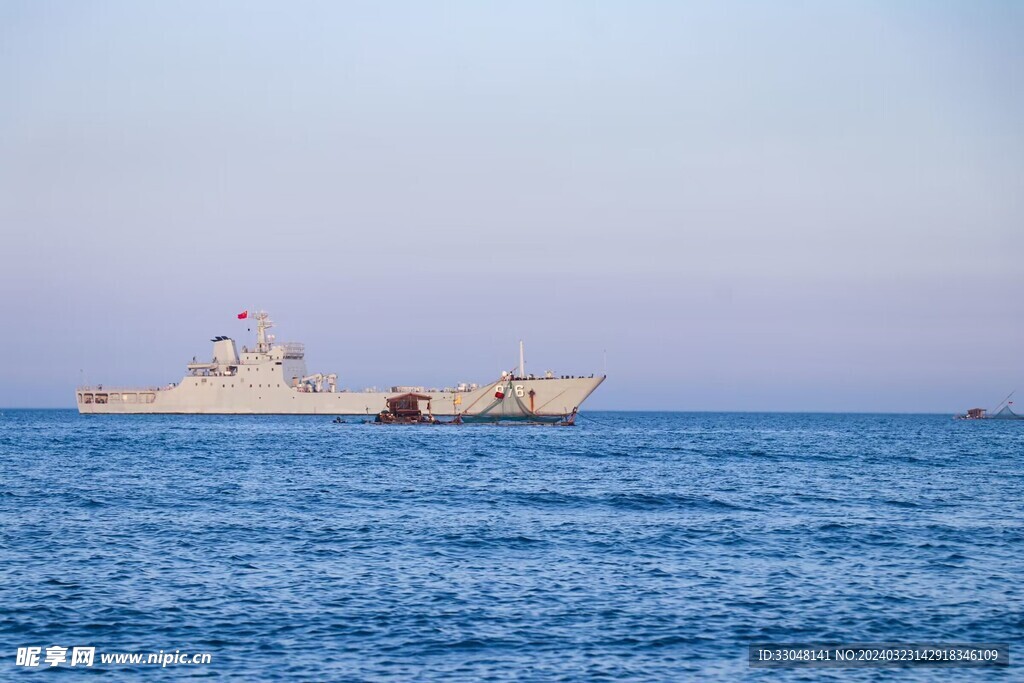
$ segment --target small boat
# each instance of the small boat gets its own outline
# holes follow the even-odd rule
[[[1013,404],[1012,397],[1014,392],[1011,392],[1006,398],[997,405],[995,409],[989,411],[984,408],[973,408],[966,411],[966,413],[954,416],[954,419],[961,420],[1024,420],[1024,415],[1020,415],[1014,412],[1011,408]]]
[[[541,416],[534,413],[508,415],[502,413],[490,414],[486,411],[476,415],[456,414],[451,421],[440,421],[431,412],[431,396],[417,393],[405,393],[387,398],[387,408],[378,413],[372,421],[366,419],[364,423],[387,425],[450,425],[473,424],[544,424],[562,426],[574,426],[578,410],[574,408],[571,412],[560,416]],[[421,409],[420,403],[426,401],[425,410]]]
[[[405,425],[414,424],[439,424],[438,420],[432,414],[430,408],[431,396],[415,393],[405,393],[386,399],[387,408],[381,411],[374,419],[374,424],[401,424]],[[419,405],[420,401],[426,401],[427,414],[421,410]]]

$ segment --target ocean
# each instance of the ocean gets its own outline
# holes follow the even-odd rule
[[[82,416],[72,411],[3,410],[0,416],[0,680],[51,668],[76,676],[97,669],[124,680],[355,681],[1024,680],[1019,663],[1024,649],[1024,423],[958,422],[941,415],[639,413],[583,412],[576,427],[484,426],[385,427],[310,416]],[[747,664],[750,643],[933,642],[1010,642],[1011,667],[995,669],[757,669]],[[18,648],[96,648],[94,664],[18,665]],[[209,653],[207,664],[103,664],[98,653]]]

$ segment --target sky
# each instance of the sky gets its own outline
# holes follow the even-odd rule
[[[610,376],[585,407],[629,410],[949,412],[993,404],[1024,383],[1024,6],[1014,2],[398,2],[47,2],[0,0],[0,322],[3,326],[0,407],[73,407],[76,384],[149,385],[178,381],[192,356],[210,356],[210,338],[221,333],[252,343],[240,310],[267,309],[279,341],[304,341],[310,371],[338,372],[341,387],[487,382],[518,361],[517,340],[526,340],[527,371]]]

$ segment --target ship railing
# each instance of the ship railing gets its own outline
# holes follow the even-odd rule
[[[304,358],[304,344],[297,342],[284,342],[277,344],[284,351],[284,358],[293,359],[300,359]]]
[[[84,392],[115,393],[152,392],[166,390],[174,387],[167,384],[166,386],[133,387],[98,385],[92,386],[80,386],[76,387],[76,391]]]

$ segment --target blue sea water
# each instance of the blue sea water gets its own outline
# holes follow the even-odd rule
[[[93,665],[120,679],[566,681],[793,680],[1023,680],[1024,626],[1024,422],[955,422],[946,416],[906,415],[584,413],[576,428],[505,426],[397,427],[332,423],[325,417],[80,416],[73,412],[5,410],[0,417],[0,680],[39,670],[14,665],[18,646],[95,646],[98,652],[210,652],[213,662],[204,666]],[[1009,641],[1012,665],[1001,670],[900,669],[764,670],[747,667],[747,644],[758,642],[930,641]],[[74,678],[85,672],[62,665],[54,670]]]

